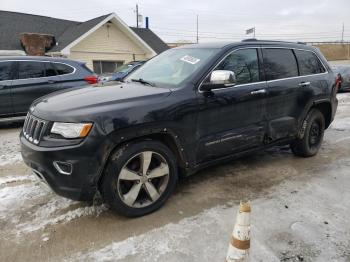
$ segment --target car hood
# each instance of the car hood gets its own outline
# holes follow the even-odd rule
[[[58,121],[65,120],[63,121],[75,120],[77,117],[89,120],[89,117],[94,117],[103,113],[121,108],[133,107],[152,102],[152,100],[163,98],[171,93],[171,89],[150,86],[139,83],[122,83],[122,84],[99,86],[94,86],[82,88],[76,90],[56,92],[52,94],[43,97],[35,101],[30,108],[31,113],[42,119],[49,120]]]

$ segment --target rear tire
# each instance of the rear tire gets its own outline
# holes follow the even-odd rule
[[[317,109],[312,109],[308,114],[306,118],[304,123],[305,127],[304,134],[302,138],[296,138],[291,144],[291,148],[294,155],[304,157],[309,157],[313,156],[317,154],[321,146],[323,139],[325,127],[325,120],[323,114]]]
[[[113,210],[122,215],[129,217],[135,217],[142,216],[155,211],[161,207],[170,196],[176,187],[178,176],[176,158],[170,149],[159,141],[146,140],[127,144],[119,148],[113,152],[106,167],[100,189],[104,200],[108,203]]]

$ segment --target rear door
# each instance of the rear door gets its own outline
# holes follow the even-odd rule
[[[0,117],[9,115],[13,114],[14,110],[13,109],[11,95],[12,75],[12,71],[14,62],[8,61],[0,61]]]
[[[302,105],[300,99],[300,84],[302,81],[298,75],[298,67],[296,58],[292,49],[284,48],[263,48],[263,61],[267,83],[268,97],[267,106],[268,135],[271,140],[275,140],[293,135],[297,132],[297,122]]]
[[[31,104],[34,100],[47,94],[56,91],[60,89],[59,77],[56,75],[56,71],[50,62],[38,61],[17,61],[17,74],[15,79],[13,80],[12,87],[13,106],[15,112],[21,114],[25,114],[28,110]]]
[[[323,95],[328,93],[329,83],[329,78],[328,73],[324,66],[321,62],[317,55],[313,51],[296,49],[294,51],[298,61],[300,78],[299,89],[299,103],[301,106],[297,109],[299,110],[298,114],[301,115],[304,109],[307,104],[312,102],[313,99],[319,95]]]

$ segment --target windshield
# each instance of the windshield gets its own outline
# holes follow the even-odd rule
[[[200,69],[215,53],[216,49],[198,48],[190,48],[186,49],[171,49],[150,60],[127,78],[127,81],[136,80],[143,80],[158,86],[164,85],[172,87],[176,87],[185,80]]]
[[[122,73],[126,73],[133,68],[133,65],[129,64],[124,64],[126,65],[123,65],[119,67],[116,69],[115,73],[121,72]]]

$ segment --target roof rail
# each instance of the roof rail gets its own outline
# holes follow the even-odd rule
[[[240,42],[246,42],[255,41],[259,41],[255,38],[248,38],[250,39],[245,39]]]

